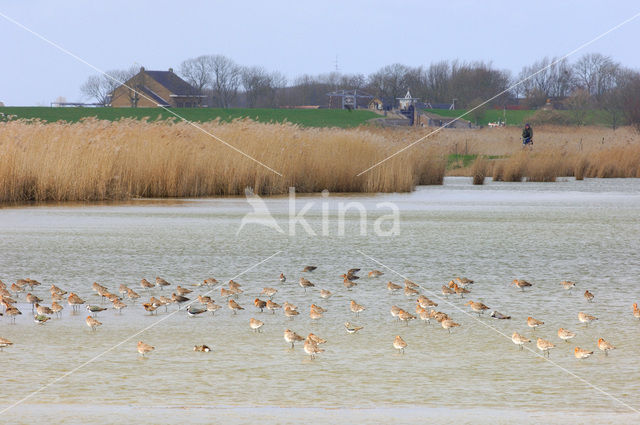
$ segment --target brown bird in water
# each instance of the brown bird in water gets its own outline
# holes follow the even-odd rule
[[[441,290],[442,294],[446,297],[455,293],[454,291],[445,285],[442,285]]]
[[[575,282],[571,281],[567,281],[565,280],[560,282],[560,285],[562,285],[564,289],[569,291],[574,287],[576,286]]]
[[[599,338],[598,341],[598,348],[603,351],[606,355],[608,355],[608,351],[616,349],[616,347],[611,344],[603,339],[604,338]]]
[[[205,306],[210,302],[213,302],[213,300],[210,296],[202,295],[198,295],[197,298],[198,302],[202,305],[206,305]]]
[[[349,278],[344,278],[343,282],[343,286],[348,290],[350,290],[354,287],[357,286],[357,283],[353,281],[348,279]]]
[[[454,292],[459,295],[463,298],[465,293],[470,293],[470,291],[464,288],[460,287],[456,284],[454,284],[453,289]]]
[[[209,346],[205,345],[195,345],[193,349],[193,351],[198,352],[210,352],[211,350]]]
[[[393,345],[395,349],[404,354],[404,350],[407,346],[407,343],[400,337],[402,336],[397,335],[394,340]]]
[[[272,314],[274,314],[276,310],[281,308],[281,305],[270,300],[267,300],[266,305],[266,307],[267,309],[272,311]]]
[[[177,285],[176,289],[176,293],[179,295],[183,296],[193,292],[193,291],[187,288],[185,288],[179,285]]]
[[[218,284],[218,282],[215,278],[211,277],[204,279],[203,282],[201,286],[213,286],[217,284]]]
[[[386,286],[388,291],[393,293],[398,291],[403,288],[401,286],[390,281],[389,281]]]
[[[441,321],[441,325],[444,329],[448,330],[449,333],[451,333],[451,329],[455,327],[460,327],[461,325],[455,322],[451,319],[448,319],[448,318]]]
[[[640,319],[640,308],[638,308],[638,304],[637,303],[633,303],[633,316],[638,319]]]
[[[264,287],[261,293],[261,295],[264,295],[270,298],[271,299],[278,291],[277,289],[269,287]]]
[[[4,338],[0,338],[0,351],[3,351],[3,348],[10,347],[8,346],[14,345],[12,344],[14,343],[9,340]]]
[[[155,310],[156,312],[157,306],[151,303],[144,303],[142,304],[144,309],[152,314]]]
[[[473,311],[477,312],[479,317],[480,314],[483,314],[485,310],[489,310],[489,307],[488,307],[484,304],[480,302],[469,301],[464,305],[469,305]]]
[[[586,290],[584,293],[584,297],[587,301],[588,302],[592,302],[594,298],[594,296],[590,291]]]
[[[264,322],[261,321],[254,318],[251,318],[249,324],[250,328],[255,332],[261,332],[260,328],[264,325]]]
[[[78,306],[83,304],[86,302],[76,294],[72,292],[71,292],[68,297],[68,304],[72,307],[73,311],[76,311]]]
[[[141,297],[140,296],[140,295],[132,289],[130,287],[127,291],[127,295],[129,299],[131,299],[135,304],[135,300]]]
[[[261,312],[263,312],[267,305],[267,302],[259,299],[260,298],[256,298],[254,301],[254,305],[258,308],[259,308]]]
[[[137,346],[137,350],[144,358],[146,354],[151,352],[156,349],[155,348],[155,347],[145,343],[141,341],[138,341]]]
[[[291,348],[294,348],[295,341],[296,342],[304,341],[305,339],[304,337],[288,329],[287,328],[284,332],[284,339],[286,342],[291,344]]]
[[[380,276],[384,275],[384,273],[378,270],[373,270],[368,273],[368,277],[372,278],[376,278]]]
[[[52,312],[58,316],[59,316],[63,309],[63,306],[59,304],[60,303],[54,301],[53,303],[52,301],[51,308]]]
[[[574,352],[575,357],[578,359],[582,359],[587,358],[593,354],[593,351],[589,351],[584,349],[582,349],[579,347],[575,347]]]
[[[97,320],[90,315],[86,317],[86,325],[90,327],[92,331],[95,331],[97,326],[99,326],[103,324]]]
[[[41,305],[37,303],[36,302],[35,307],[37,314],[44,315],[50,315],[54,314],[53,310],[50,308],[46,306]]]
[[[142,280],[141,278],[140,285],[141,285],[143,289],[147,289],[148,290],[154,287],[155,285],[143,278]]]
[[[206,306],[207,311],[211,312],[213,317],[214,314],[215,316],[215,311],[220,310],[218,309],[223,308],[219,305],[215,304],[214,300],[210,302],[208,302]]]
[[[357,333],[358,331],[363,329],[363,327],[361,326],[353,325],[349,322],[345,322],[344,325],[347,332],[353,334],[353,333]]]
[[[594,316],[587,314],[583,312],[579,312],[578,315],[578,320],[583,323],[585,323],[588,327],[588,324],[594,321],[598,320],[598,318]]]
[[[535,330],[538,326],[540,326],[544,324],[544,322],[533,318],[532,317],[528,317],[527,320],[527,325]]]
[[[239,305],[235,300],[231,299],[229,299],[228,302],[228,308],[232,310],[234,314],[236,314],[238,310],[244,310],[244,308]]]
[[[296,316],[300,314],[298,311],[299,310],[295,310],[289,307],[285,307],[284,311],[284,315],[288,317],[289,319],[293,319]]]
[[[407,279],[404,280],[404,285],[414,289],[418,289],[419,287],[419,285]]]
[[[317,269],[317,267],[315,266],[305,266],[302,271],[305,272],[311,272]]]
[[[309,333],[307,337],[307,338],[316,344],[323,344],[327,342],[327,340],[319,337],[316,335],[312,333]]]
[[[330,298],[333,295],[331,291],[325,289],[321,289],[323,290],[320,290],[320,294],[321,298],[326,299]]]
[[[317,320],[323,317],[323,313],[312,308],[310,311],[309,315],[312,320]]]
[[[516,332],[514,332],[511,338],[513,343],[519,346],[520,349],[522,350],[525,343],[527,343],[531,342],[531,340],[521,335]]]
[[[575,337],[577,335],[573,332],[563,328],[559,328],[558,331],[558,337],[568,343],[569,342],[568,340]]]
[[[556,347],[555,346],[555,345],[549,341],[545,340],[541,338],[538,338],[536,344],[538,349],[542,351],[544,356],[545,354],[550,357],[550,353],[549,350]]]
[[[358,317],[360,312],[364,311],[365,309],[365,307],[357,303],[353,300],[351,300],[350,303],[350,310],[357,315],[355,316]]]
[[[156,277],[155,280],[156,286],[160,287],[161,291],[163,287],[167,287],[171,285],[169,282],[164,279],[160,277]]]
[[[404,295],[408,297],[412,297],[419,294],[419,291],[415,289],[405,285],[404,291]]]
[[[325,351],[325,350],[318,347],[318,344],[311,340],[312,339],[307,338],[304,343],[304,351],[309,355],[311,359],[315,359],[315,358],[317,354]]]
[[[307,288],[316,286],[313,283],[306,279],[302,277],[301,277],[299,281],[299,285],[304,289],[305,293],[306,293]]]
[[[404,310],[401,310],[398,314],[398,318],[400,321],[404,321],[408,326],[409,321],[414,319],[417,317]]]
[[[172,293],[171,300],[173,303],[177,303],[179,306],[179,310],[181,305],[181,304],[186,302],[190,300],[189,298],[179,295]]]
[[[534,286],[530,283],[524,280],[516,279],[514,279],[511,284],[519,288],[520,288],[523,292],[526,287],[531,287]]]
[[[422,295],[417,299],[417,303],[421,306],[419,307],[425,308],[438,306],[439,305],[427,297],[423,295]]]

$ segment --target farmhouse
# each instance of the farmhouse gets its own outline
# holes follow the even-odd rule
[[[175,107],[179,108],[200,107],[202,101],[205,97],[195,88],[174,73],[172,67],[167,71],[150,71],[141,67],[139,73],[128,80],[122,85],[116,88],[111,95],[111,107]]]

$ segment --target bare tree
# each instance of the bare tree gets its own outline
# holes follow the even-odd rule
[[[182,62],[180,69],[180,73],[183,78],[200,93],[211,84],[212,62],[212,57],[204,55],[196,58],[188,59]]]
[[[239,87],[241,83],[241,67],[228,57],[221,55],[210,56],[211,64],[211,87],[217,103],[219,107],[226,108],[230,107],[231,102],[236,98]]]
[[[90,76],[80,89],[82,94],[87,98],[97,100],[95,102],[107,107],[111,102],[115,89],[125,83],[135,75],[138,70],[136,66],[131,66],[130,68],[122,70],[114,70],[108,71],[104,74]]]
[[[619,64],[615,63],[610,57],[595,53],[596,54],[587,54],[581,57],[573,66],[576,86],[585,90],[591,95],[598,99],[607,91],[615,87],[616,75],[620,68]]]
[[[243,68],[241,75],[242,86],[244,88],[247,106],[251,108],[256,107],[257,104],[260,97],[264,96],[266,92],[270,89],[270,79],[266,70],[261,67],[256,66]]]
[[[407,66],[397,63],[396,64],[388,65],[382,68],[369,76],[369,85],[377,96],[390,100],[395,101],[395,98],[403,96],[406,89],[407,91],[407,84],[406,77],[409,70]]]

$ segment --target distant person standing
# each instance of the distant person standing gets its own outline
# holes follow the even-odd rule
[[[529,123],[527,123],[524,128],[522,132],[522,134],[523,148],[528,146],[532,148],[533,142],[533,131]]]

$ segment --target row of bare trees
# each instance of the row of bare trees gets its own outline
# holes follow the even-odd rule
[[[183,61],[179,69],[179,74],[200,93],[208,95],[208,106],[227,107],[270,107],[312,105],[327,105],[329,91],[344,89],[359,89],[392,104],[396,98],[404,96],[407,89],[411,89],[412,95],[426,102],[451,104],[455,99],[456,108],[470,108],[492,98],[488,106],[510,104],[517,99],[530,108],[540,107],[550,99],[562,99],[566,107],[578,110],[599,108],[610,112],[614,121],[620,121],[632,102],[629,97],[640,97],[635,89],[640,79],[640,74],[621,65],[608,56],[594,53],[584,55],[572,64],[565,59],[544,58],[524,67],[514,79],[508,70],[500,70],[485,62],[438,61],[427,66],[412,67],[401,64],[387,65],[370,74],[344,74],[336,72],[316,75],[304,74],[292,80],[290,84],[281,72],[267,70],[260,66],[241,66],[228,57],[221,55],[205,55]],[[92,76],[80,87],[83,94],[101,104],[108,104],[110,94],[121,82],[129,80],[139,69],[133,68],[111,71],[102,76]]]

